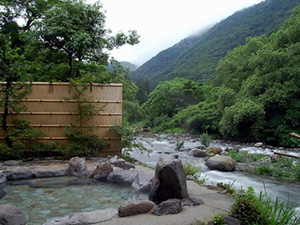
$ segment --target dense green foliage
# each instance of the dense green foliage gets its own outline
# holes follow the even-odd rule
[[[288,205],[276,198],[275,202],[272,201],[270,196],[261,192],[259,196],[257,197],[253,188],[249,186],[247,191],[241,190],[236,192],[234,196],[235,197],[235,201],[231,208],[230,215],[240,220],[242,225],[296,225],[300,224],[300,219],[297,215],[297,213],[293,207]]]
[[[227,51],[232,49],[241,44],[245,44],[245,39],[250,36],[256,36],[270,33],[277,29],[287,17],[291,15],[291,11],[300,1],[298,0],[266,0],[254,6],[235,13],[231,16],[217,24],[206,32],[197,36],[190,37],[182,41],[170,48],[161,52],[157,55],[141,66],[135,71],[130,74],[133,80],[149,79],[154,87],[160,81],[171,80],[176,77],[182,77],[197,81],[202,80],[208,80],[215,77],[215,69],[219,61],[226,55]]]
[[[109,58],[109,51],[125,44],[133,45],[139,42],[136,31],[130,31],[126,34],[122,32],[112,35],[110,30],[105,27],[105,17],[100,2],[91,5],[82,0],[18,0],[14,1],[0,0],[0,80],[7,83],[0,86],[0,103],[2,128],[8,148],[6,152],[9,154],[18,141],[11,136],[6,115],[13,111],[17,113],[16,107],[20,99],[24,98],[28,92],[23,85],[16,85],[12,82],[37,81],[69,81],[75,78],[85,82],[110,83],[108,82],[122,83],[124,87],[124,110],[125,120],[135,121],[140,116],[136,113],[133,117],[129,114],[129,110],[140,109],[136,97],[138,90],[137,86],[128,79],[129,71],[114,60]],[[82,129],[77,130],[74,126],[68,132],[68,136],[73,142],[72,148],[77,150],[72,150],[70,155],[79,153],[86,154],[93,148],[98,148],[99,144],[92,135],[88,139]],[[84,127],[84,121],[89,118],[84,114],[96,111],[91,104],[82,104],[78,101],[78,106],[82,116],[79,120],[80,128]],[[88,149],[79,148],[86,142]],[[19,153],[19,157],[24,156]]]
[[[195,104],[198,100],[200,96],[200,86],[196,82],[192,81],[182,78],[176,78],[173,80],[160,83],[154,91],[150,93],[149,98],[143,105],[142,108],[144,111],[148,120],[147,123],[148,126],[155,126],[163,128],[171,119],[177,113],[181,110],[187,107],[188,105]]]
[[[299,74],[300,68],[299,60],[300,48],[299,30],[300,24],[300,7],[296,7],[291,17],[275,32],[269,35],[247,38],[246,43],[229,52],[219,64],[216,71],[217,76],[212,85],[207,84],[198,86],[198,95],[193,95],[198,104],[184,104],[180,103],[183,98],[179,93],[173,90],[179,90],[175,84],[177,79],[162,83],[151,93],[149,98],[143,107],[149,110],[148,116],[154,121],[151,125],[159,125],[160,129],[179,132],[179,128],[200,133],[205,132],[212,134],[221,135],[225,138],[231,138],[249,141],[262,141],[266,144],[288,146],[299,146],[299,142],[293,140],[287,135],[291,132],[300,132],[300,78]],[[179,103],[181,107],[171,103],[173,99],[177,99],[176,103]],[[166,86],[167,92],[161,88]],[[168,102],[164,100],[169,97]]]
[[[225,108],[223,116],[220,123],[220,130],[225,137],[235,137],[261,139],[270,144],[292,145],[291,139],[287,136],[289,132],[300,132],[300,109],[299,107],[300,91],[299,68],[300,70],[299,57],[300,42],[299,35],[300,9],[298,6],[294,11],[293,16],[285,21],[278,31],[269,36],[262,36],[248,39],[246,45],[238,47],[228,54],[224,60],[219,65],[217,71],[218,75],[216,83],[232,89],[236,94],[236,102],[229,107]]]

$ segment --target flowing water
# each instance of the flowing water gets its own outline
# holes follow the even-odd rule
[[[113,184],[108,182],[90,183],[87,185],[71,185],[75,179],[72,177],[62,177],[58,178],[52,178],[38,179],[26,181],[21,185],[17,182],[4,186],[3,189],[6,193],[4,197],[0,200],[0,204],[8,204],[13,205],[20,209],[26,216],[27,225],[40,225],[48,221],[78,212],[84,212],[109,208],[118,208],[123,202],[141,200],[147,199],[148,196],[137,192],[130,188]]]
[[[205,166],[205,162],[203,158],[197,158],[189,155],[187,151],[175,151],[176,141],[176,137],[172,136],[161,135],[157,138],[147,137],[137,138],[138,141],[144,144],[144,146],[152,150],[149,156],[142,154],[136,148],[131,154],[132,157],[150,166],[154,167],[161,154],[177,154],[183,163],[187,161],[200,168],[202,176],[205,176],[209,179],[205,182],[215,184],[221,182],[228,184],[228,183],[232,184],[234,188],[241,188],[245,189],[250,186],[254,188],[258,194],[261,191],[268,193],[274,200],[276,197],[296,207],[299,212],[300,210],[300,183],[296,182],[290,183],[281,181],[267,177],[263,177],[243,172],[233,171],[235,172],[223,172],[214,170],[210,170]],[[228,147],[232,147],[247,151],[250,153],[256,153],[268,155],[273,154],[271,149],[265,149],[246,146],[239,145],[231,146],[233,145],[220,142],[215,142],[210,145],[213,146],[219,146],[223,148]],[[188,149],[202,145],[199,140],[191,138],[182,138],[179,140],[184,140],[184,147]],[[297,152],[289,152],[290,154],[299,155]],[[275,151],[283,151],[282,149],[278,149]]]

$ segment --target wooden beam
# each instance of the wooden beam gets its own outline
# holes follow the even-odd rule
[[[300,135],[299,135],[295,133],[290,133],[289,135],[294,138],[299,139],[300,139]]]
[[[294,158],[299,159],[299,156],[291,155],[286,153],[274,152],[275,155],[286,156],[286,157],[290,157]]]

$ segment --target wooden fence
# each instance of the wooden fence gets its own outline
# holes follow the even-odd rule
[[[42,137],[40,141],[45,142],[53,142],[64,143],[68,141],[65,130],[68,125],[78,125],[78,113],[77,100],[73,99],[69,83],[53,83],[35,82],[30,84],[31,93],[26,98],[22,100],[20,104],[26,106],[27,110],[17,114],[14,112],[10,113],[8,119],[8,126],[13,127],[12,119],[24,119],[30,122],[30,126],[45,132],[45,137]],[[122,124],[122,84],[96,84],[94,83],[89,85],[81,98],[85,100],[87,104],[94,104],[99,111],[92,116],[84,125],[93,128],[92,133],[105,140],[107,147],[99,152],[99,156],[116,155],[121,155],[121,137],[111,128]],[[1,135],[0,140],[4,141],[3,135]],[[4,113],[2,109],[0,113]]]

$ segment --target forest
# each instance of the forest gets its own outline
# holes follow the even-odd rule
[[[276,32],[246,39],[246,43],[235,48],[227,53],[226,57],[216,66],[216,78],[206,83],[191,81],[185,78],[178,78],[160,83],[149,95],[147,100],[142,106],[147,118],[146,124],[151,127],[157,132],[190,132],[201,133],[206,132],[217,137],[245,141],[261,141],[267,144],[279,146],[292,147],[300,146],[298,142],[289,137],[290,132],[300,132],[300,60],[300,5],[293,10],[292,16],[285,21]]]

